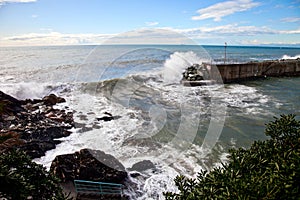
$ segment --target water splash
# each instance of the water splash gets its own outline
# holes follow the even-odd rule
[[[169,56],[171,57],[165,61],[164,66],[162,73],[163,80],[168,83],[179,83],[182,78],[182,74],[186,68],[196,63],[199,64],[206,61],[206,59],[202,58],[192,51],[187,51],[189,52],[175,52]]]

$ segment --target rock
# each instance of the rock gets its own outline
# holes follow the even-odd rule
[[[4,151],[4,150],[12,148],[16,146],[20,146],[20,145],[24,144],[24,141],[19,138],[19,134],[15,132],[9,131],[10,132],[1,133],[0,146],[0,152]]]
[[[35,104],[43,102],[43,100],[41,99],[25,99],[27,100],[22,100],[22,104],[24,105],[29,104]]]
[[[121,118],[121,116],[103,116],[105,117],[95,118],[99,121],[108,121],[115,120]]]
[[[183,72],[183,76],[182,80],[193,81],[199,81],[204,80],[203,73],[205,70],[205,68],[201,65],[197,64],[193,64],[193,65],[189,67]]]
[[[112,114],[108,112],[104,112],[104,114],[109,116],[112,117],[113,115]]]
[[[114,116],[110,113],[108,112],[104,112],[105,115],[108,115],[103,117],[97,118],[95,118],[99,121],[108,121],[115,120],[121,118],[121,116]]]
[[[21,102],[15,98],[0,91],[0,115],[6,114],[11,115],[13,115],[17,113],[25,110],[22,106]]]
[[[99,121],[110,121],[116,119],[113,117],[107,116],[103,116],[105,117],[95,118]]]
[[[65,137],[72,133],[67,130],[74,126],[73,113],[69,112],[67,113],[63,110],[53,109],[52,104],[66,101],[63,98],[50,95],[44,98],[44,100],[31,100],[29,99],[20,101],[0,91],[0,123],[1,149],[6,148],[18,148],[24,150],[27,154],[33,158],[37,158],[44,155],[46,151],[55,148],[56,144],[61,142],[54,139],[58,138]],[[10,132],[14,132],[18,135],[9,136],[11,135],[4,135]]]
[[[14,116],[9,116],[4,119],[6,121],[12,121],[16,119],[16,117]]]
[[[92,127],[94,129],[99,129],[103,127],[97,124],[95,122]]]
[[[128,175],[124,167],[117,159],[110,155],[98,150],[83,149],[73,154],[60,155],[55,158],[52,163],[50,169],[62,182],[73,181],[76,179],[105,182],[114,183],[119,183],[123,184],[126,180]]]
[[[140,175],[141,177],[141,174],[137,172],[132,172],[134,173],[130,173],[130,177],[135,178],[139,177]]]
[[[145,160],[141,161],[137,163],[136,163],[130,168],[128,169],[131,171],[136,171],[141,172],[151,169],[155,171],[156,169],[155,165],[149,160]]]
[[[93,128],[91,127],[87,127],[86,126],[82,127],[79,131],[78,129],[78,132],[81,133],[87,132],[93,130]]]
[[[83,121],[88,121],[88,119],[86,115],[81,114],[77,116],[79,117],[79,119]]]
[[[58,103],[62,103],[67,101],[63,98],[59,97],[58,98],[55,94],[51,94],[48,96],[46,96],[42,99],[45,105],[54,105]]]
[[[56,144],[54,141],[49,140],[49,141],[34,140],[29,142],[28,142],[22,146],[21,147],[20,149],[24,150],[28,156],[29,156],[33,159],[34,158],[38,158],[45,155],[46,150],[47,151],[55,148]]]

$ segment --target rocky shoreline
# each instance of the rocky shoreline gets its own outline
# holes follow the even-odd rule
[[[19,100],[11,96],[0,91],[0,153],[4,153],[11,149],[19,149],[24,151],[31,159],[43,157],[46,152],[57,147],[55,146],[62,141],[56,139],[69,136],[72,128],[76,128],[76,123],[73,118],[74,111],[67,111],[70,109],[63,104],[66,100],[53,94],[48,95],[41,99],[33,99]],[[113,156],[99,150],[85,149],[81,149],[80,151],[69,154],[59,155],[53,160],[50,168],[50,172],[60,179],[62,186],[67,194],[71,192],[74,199],[76,199],[76,194],[74,186],[74,180],[82,180],[103,182],[123,184],[126,187],[133,189],[137,187],[136,184],[130,181],[131,178],[143,179],[143,175],[147,170],[156,171],[155,166],[151,161],[146,160],[135,163],[132,167],[127,169]],[[121,116],[113,116],[109,113],[105,113],[107,116],[95,119],[99,121],[108,121],[117,119]],[[61,109],[57,109],[55,105],[60,105]],[[129,199],[126,195],[121,199]],[[68,187],[64,187],[66,184]]]
[[[3,141],[0,145],[0,151],[6,149],[13,148],[17,148],[25,151],[27,155],[31,157],[32,159],[44,156],[46,151],[53,149],[61,142],[56,139],[68,136],[71,134],[70,128],[74,127],[73,113],[62,109],[55,109],[54,105],[65,102],[65,99],[52,94],[41,99],[34,99],[18,100],[15,98],[0,91],[0,135]]]

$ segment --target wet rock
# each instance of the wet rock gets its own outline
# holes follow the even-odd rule
[[[48,141],[35,140],[33,141],[28,142],[20,147],[20,149],[24,150],[28,156],[29,156],[32,158],[38,158],[45,155],[46,150],[47,151],[55,148],[56,144],[55,142],[50,140]]]
[[[81,133],[87,132],[93,130],[93,128],[91,127],[87,127],[86,126],[82,127],[79,131],[78,129],[78,132]]]
[[[134,173],[130,173],[130,177],[135,178],[139,177],[140,175],[141,177],[141,174],[137,172],[132,172]]]
[[[52,163],[50,170],[63,182],[72,181],[75,179],[79,179],[84,180],[105,182],[114,183],[119,183],[123,184],[126,180],[128,175],[124,167],[117,159],[112,156],[101,151],[97,151],[88,149],[83,149],[78,152],[72,154],[60,155],[55,158]]]
[[[75,122],[74,125],[74,127],[78,128],[82,128],[86,126],[84,125],[86,124],[82,123]]]
[[[95,118],[99,121],[108,121],[115,120],[121,118],[121,116],[103,116],[105,117]]]
[[[12,115],[16,114],[18,112],[25,111],[25,110],[22,106],[21,102],[15,98],[0,91],[0,114],[3,115],[3,114]]]
[[[108,116],[103,116],[105,117],[95,118],[99,121],[109,121],[114,120],[114,117]]]
[[[99,121],[108,121],[115,120],[121,118],[121,116],[114,116],[110,113],[108,112],[104,112],[105,115],[107,115],[99,118],[95,118]]]
[[[199,81],[204,80],[204,76],[205,68],[201,65],[197,64],[193,64],[193,65],[189,67],[183,72],[183,76],[182,80],[187,81]]]
[[[0,91],[0,136],[6,140],[0,141],[3,147],[7,146],[9,140],[13,147],[23,149],[27,154],[33,158],[37,158],[44,155],[46,151],[47,151],[56,147],[54,146],[60,142],[54,139],[68,136],[72,133],[67,130],[74,126],[73,113],[67,113],[63,110],[53,109],[52,104],[65,101],[63,98],[50,95],[44,98],[44,100],[32,100],[28,99],[20,101]],[[19,136],[10,138],[4,135],[11,132],[14,132]]]
[[[112,117],[113,115],[112,114],[108,112],[104,112],[104,114],[109,116]]]
[[[96,123],[94,123],[92,127],[94,129],[99,129],[103,127],[101,126]]]
[[[46,96],[42,99],[45,105],[54,105],[58,103],[62,103],[67,101],[63,98],[59,97],[58,98],[55,94],[51,94],[48,96]]]
[[[137,163],[136,163],[130,168],[128,169],[131,171],[135,171],[142,172],[150,169],[155,170],[156,170],[156,168],[154,164],[149,160],[144,160],[142,161],[141,161]]]
[[[82,115],[78,115],[79,119],[83,121],[87,121],[88,119],[86,115],[80,114]]]

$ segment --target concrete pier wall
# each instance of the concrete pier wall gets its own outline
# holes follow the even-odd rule
[[[292,76],[300,76],[300,59],[296,60],[267,61],[259,62],[252,62],[240,64],[217,64],[216,66],[221,76],[224,83],[238,82],[246,80],[258,78],[263,77],[269,77]],[[217,71],[212,71],[211,75],[214,77],[216,72]]]

